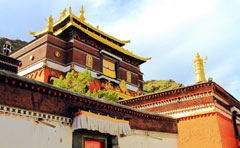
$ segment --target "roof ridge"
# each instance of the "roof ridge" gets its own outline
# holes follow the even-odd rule
[[[61,18],[54,23],[53,22],[53,27],[55,27],[69,17],[73,17],[75,19],[79,22],[85,25],[95,31],[99,33],[100,34],[102,34],[107,37],[115,41],[124,45],[127,43],[129,43],[129,40],[125,41],[123,41],[112,36],[96,28],[84,21],[82,21],[75,15],[71,13],[69,13],[66,15],[62,18]],[[35,37],[40,35],[46,33],[47,29],[47,27],[38,32],[30,32],[28,33],[35,36]]]

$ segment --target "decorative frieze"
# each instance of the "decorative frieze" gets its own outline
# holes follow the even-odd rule
[[[161,112],[157,113],[163,115],[167,115],[177,118],[182,117],[189,116],[193,115],[197,113],[203,113],[215,111],[214,109],[215,109],[214,103],[210,103],[208,104],[203,104],[189,107],[177,109],[168,111]]]
[[[205,93],[191,96],[187,96],[180,98],[176,98],[169,100],[165,101],[167,100],[160,101],[158,102],[145,105],[141,105],[133,108],[141,109],[145,109],[152,108],[165,105],[170,104],[176,103],[179,102],[187,101],[200,98],[206,97],[213,96],[213,93],[211,92],[207,93]]]
[[[65,117],[61,116],[59,116],[51,114],[44,113],[33,111],[17,108],[1,105],[0,106],[0,114],[12,115],[16,116],[20,116],[24,117],[33,118],[37,121],[40,120],[44,120],[51,121],[60,122],[66,125],[70,125],[72,121],[72,119],[70,118]]]

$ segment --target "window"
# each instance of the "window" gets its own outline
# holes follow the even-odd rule
[[[91,55],[87,55],[86,58],[86,66],[90,67],[91,69],[93,64],[93,59]]]
[[[103,59],[103,74],[112,78],[116,78],[115,63],[111,62],[107,60]]]

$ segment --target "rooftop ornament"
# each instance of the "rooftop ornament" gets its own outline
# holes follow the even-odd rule
[[[84,13],[83,4],[81,7],[80,14],[80,18],[79,16],[80,21],[85,21]]]
[[[37,38],[43,35],[44,34],[51,32],[53,36],[59,36],[66,30],[71,27],[73,27],[94,39],[95,40],[104,44],[115,50],[128,56],[138,60],[138,64],[139,64],[143,63],[152,58],[145,58],[138,56],[127,50],[122,47],[124,45],[131,42],[130,40],[124,41],[118,39],[105,33],[100,30],[99,31],[99,26],[95,27],[94,27],[87,23],[85,21],[83,5],[82,4],[80,12],[80,16],[78,17],[73,14],[72,15],[71,6],[69,6],[68,14],[66,14],[66,9],[63,10],[60,16],[60,19],[53,23],[53,19],[52,16],[49,17],[47,27],[42,30],[38,32],[31,32],[30,30],[29,34],[34,36]],[[70,20],[70,21],[67,20],[71,19]]]
[[[72,14],[71,10],[71,6],[69,6],[69,14]]]
[[[53,32],[53,19],[51,14],[48,19],[47,30],[47,32]]]
[[[196,81],[196,83],[206,82],[206,80],[204,70],[203,60],[207,61],[205,60],[207,60],[207,56],[206,55],[205,59],[200,58],[200,56],[198,52],[197,53],[195,61],[194,59],[195,67]]]
[[[62,12],[60,18],[61,19],[65,17],[66,15],[66,13],[67,9],[65,8]]]

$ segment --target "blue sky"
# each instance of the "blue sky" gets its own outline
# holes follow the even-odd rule
[[[84,5],[86,22],[94,26],[99,25],[99,29],[122,40],[126,40],[130,39],[132,42],[124,47],[139,56],[148,57],[153,58],[141,66],[141,69],[144,74],[144,79],[149,80],[153,79],[158,80],[172,79],[187,86],[195,83],[194,60],[197,51],[203,57],[208,56],[205,66],[205,73],[207,78],[212,77],[214,81],[220,85],[238,99],[240,98],[240,68],[238,65],[240,61],[240,0],[234,0],[229,1],[219,0],[145,0],[50,0],[33,1],[27,0],[0,0],[1,23],[0,24],[0,36],[16,39],[16,38],[28,41],[33,39],[32,35],[28,35],[28,31],[39,31],[46,27],[48,17],[51,13],[55,21],[59,19],[60,14],[65,7],[72,6],[72,12],[78,16],[82,4]]]

